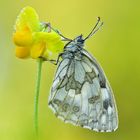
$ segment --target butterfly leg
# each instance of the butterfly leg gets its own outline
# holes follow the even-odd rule
[[[55,65],[57,65],[59,62],[60,57],[64,54],[62,53],[61,53],[57,56],[59,57],[55,60],[51,59],[49,60],[50,59],[45,59],[45,61],[48,61]]]
[[[59,30],[58,32],[58,30],[53,28],[50,23],[43,22],[42,25],[43,23],[46,28],[49,27],[49,32],[52,30],[58,34],[63,38],[63,41],[72,41],[72,39],[70,39],[61,34]]]

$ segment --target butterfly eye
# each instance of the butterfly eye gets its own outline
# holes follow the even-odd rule
[[[82,39],[78,39],[77,42],[83,44],[84,42],[84,40]]]
[[[84,41],[81,36],[76,40],[77,42],[78,43],[83,44],[84,42]]]
[[[77,41],[75,42],[81,43],[85,42],[84,41],[82,37],[84,36],[81,35],[79,36],[75,39]]]

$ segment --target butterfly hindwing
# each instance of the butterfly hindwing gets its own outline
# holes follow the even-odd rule
[[[81,55],[77,54],[76,53],[74,58],[66,58],[61,61],[56,72],[55,78],[53,84],[51,91],[51,94],[49,100],[49,105],[56,115],[57,116],[63,120],[63,121],[72,123],[72,124],[80,126],[97,131],[105,132],[109,132],[113,131],[117,128],[118,124],[117,112],[114,99],[112,92],[112,91],[106,78],[101,68],[94,58],[86,51],[84,49],[80,54]],[[103,84],[105,80],[106,80],[105,86],[104,84]]]

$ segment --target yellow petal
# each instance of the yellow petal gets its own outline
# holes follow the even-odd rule
[[[30,49],[27,47],[21,47],[17,46],[15,50],[16,57],[24,59],[29,57],[30,55]]]
[[[39,40],[45,41],[47,45],[46,48],[48,50],[52,52],[52,53],[56,53],[56,52],[60,53],[63,49],[64,48],[64,44],[62,40],[61,42],[61,38],[57,33],[53,32],[48,32],[50,33],[46,32],[36,32],[38,33],[34,33],[34,39],[37,43]]]
[[[36,43],[41,41],[45,41],[43,42],[47,41],[46,37],[48,33],[46,32],[35,32],[33,33],[33,37],[34,43]]]
[[[18,31],[13,34],[13,39],[14,43],[18,46],[30,46],[31,45],[33,41],[32,34],[29,29],[28,27],[24,27],[26,28],[22,31]]]
[[[46,43],[42,41],[41,42],[37,42],[39,43],[33,45],[31,49],[31,57],[34,59],[38,58],[42,56],[46,48]]]
[[[46,34],[46,40],[48,40],[49,42],[52,41],[50,42],[57,41],[59,40],[60,42],[61,38],[56,32],[52,31],[47,33]]]
[[[30,32],[36,31],[40,31],[40,23],[39,18],[36,12],[32,7],[28,6],[24,8],[23,8],[20,13],[18,17],[17,18],[15,28],[17,32],[17,30],[20,31],[24,30],[24,27],[27,26],[28,26],[28,28],[32,31]]]
[[[53,42],[48,42],[47,45],[47,49],[52,52],[55,53],[61,53],[63,51],[64,47],[64,43],[60,40],[56,40]]]

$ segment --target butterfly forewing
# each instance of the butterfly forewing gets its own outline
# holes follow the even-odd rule
[[[118,119],[116,106],[112,91],[110,86],[103,71],[97,62],[87,51],[83,49],[83,50],[76,54],[75,53],[75,57],[71,58],[64,58],[60,63],[56,72],[49,100],[49,105],[56,115],[57,116],[63,120],[63,121],[72,123],[72,124],[80,126],[97,131],[106,132],[110,132],[116,130],[118,126]]]

